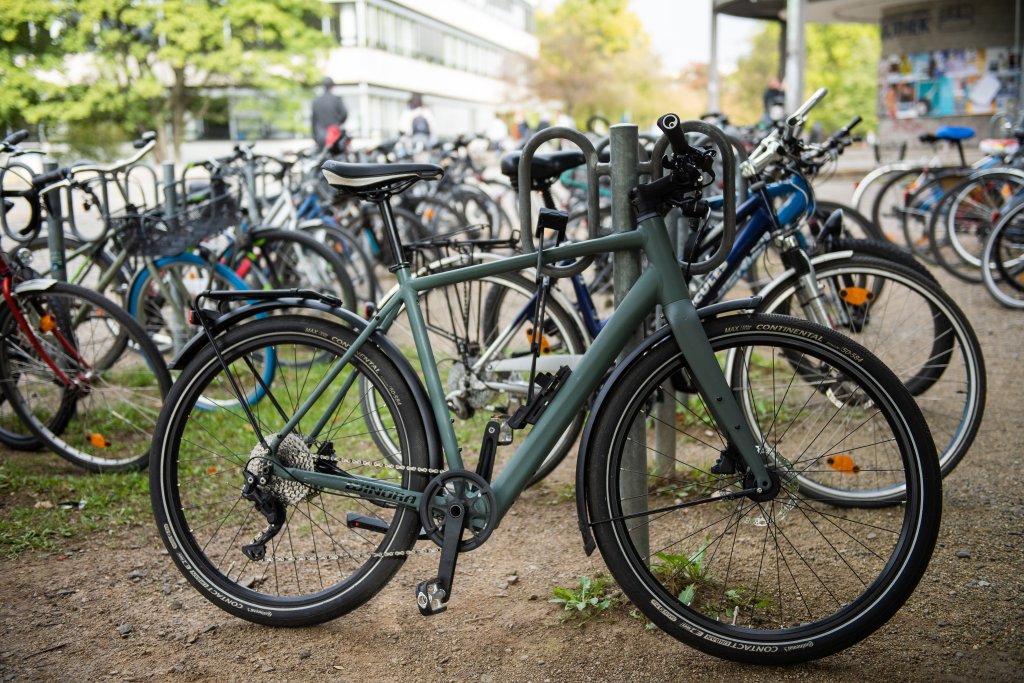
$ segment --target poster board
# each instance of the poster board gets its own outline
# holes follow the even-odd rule
[[[890,55],[881,58],[879,69],[879,119],[903,119],[979,115],[990,115],[1005,108],[1006,101],[1017,98],[1021,72],[1017,57],[1011,49],[1003,47],[939,50]]]

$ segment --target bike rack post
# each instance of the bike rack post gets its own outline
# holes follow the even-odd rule
[[[47,215],[47,236],[50,259],[50,276],[56,280],[66,281],[67,277],[66,268],[61,193],[57,191],[51,191],[44,196]],[[49,173],[57,170],[59,166],[55,161],[44,161],[43,166],[43,173]]]
[[[629,195],[637,185],[640,171],[638,150],[639,130],[635,124],[615,124],[610,130],[611,207],[613,222],[617,233],[636,229],[636,219]],[[648,485],[645,443],[645,425],[641,423],[632,425],[623,456],[623,469],[634,474],[622,477],[623,514],[643,513],[648,509]],[[622,251],[614,253],[613,268],[614,301],[617,308],[639,276],[641,269],[639,253]],[[649,538],[647,525],[643,517],[637,517],[630,532],[634,544],[641,556],[647,556],[649,549]],[[643,330],[634,330],[632,341],[623,352],[623,357],[643,340]]]
[[[178,204],[175,176],[175,166],[174,162],[163,162],[162,166],[163,174],[163,192],[164,196],[163,200],[164,214],[165,218],[170,221],[176,213]]]

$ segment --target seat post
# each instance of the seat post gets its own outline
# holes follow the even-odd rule
[[[385,195],[385,197],[377,201],[383,221],[384,229],[388,243],[393,255],[394,264],[388,269],[393,272],[409,264],[404,259],[404,252],[401,241],[394,218],[392,207],[390,205],[390,195]]]

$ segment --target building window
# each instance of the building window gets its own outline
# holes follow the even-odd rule
[[[356,46],[358,39],[356,8],[354,2],[340,5],[340,28],[338,38],[341,45],[347,47]]]

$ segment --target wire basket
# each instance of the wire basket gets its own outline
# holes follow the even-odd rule
[[[176,255],[196,246],[204,240],[238,223],[240,216],[239,202],[231,188],[224,181],[216,180],[208,186],[198,191],[194,190],[186,192],[183,183],[176,184],[179,209],[169,215],[163,206],[145,210],[130,206],[121,214],[110,217],[110,225],[121,247],[131,255],[156,258]]]

